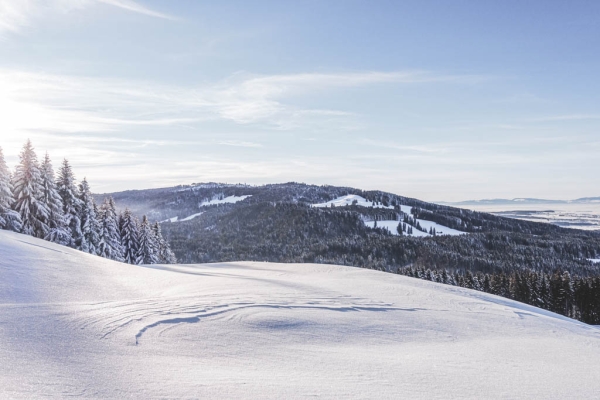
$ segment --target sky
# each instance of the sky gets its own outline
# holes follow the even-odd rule
[[[41,158],[48,151],[56,167],[67,157],[79,179],[87,177],[95,193],[205,182],[262,184],[294,181],[383,190],[431,201],[526,197],[565,199],[600,195],[600,1],[406,1],[306,0],[302,1],[0,0],[0,144],[11,167],[17,164],[20,149],[29,137]]]

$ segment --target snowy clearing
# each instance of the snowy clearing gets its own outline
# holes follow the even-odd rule
[[[346,195],[338,198],[324,203],[313,204],[310,206],[320,208],[333,206],[336,207],[347,206],[352,205],[356,200],[356,205],[364,207],[384,208],[389,209],[394,209],[394,206],[386,206],[379,204],[373,205],[373,202],[369,201],[362,197],[357,195]]]
[[[436,235],[460,235],[466,233],[460,231],[449,228],[431,221],[417,219],[421,226],[429,232],[429,229],[433,227],[436,231]],[[382,221],[377,221],[377,227],[381,228],[385,228],[395,235],[398,235],[397,231],[397,227],[399,223],[403,223],[401,221],[391,220],[384,220]],[[412,235],[410,234],[404,233],[404,235],[418,237],[422,237],[433,236],[428,233],[423,232],[413,227],[413,231]],[[372,228],[374,227],[374,221],[366,221],[365,225]]]
[[[249,197],[251,197],[251,195],[244,195],[242,196],[229,196],[222,199],[215,199],[205,202],[201,203],[200,206],[206,206],[222,204],[231,204],[239,202],[244,200]]]
[[[0,398],[78,397],[97,398],[364,398],[383,399],[412,398],[435,399],[460,398],[596,398],[600,390],[600,330],[555,314],[485,293],[364,269],[328,265],[243,262],[201,265],[135,266],[117,263],[26,236],[0,230]]]
[[[421,219],[417,219],[420,225],[429,232],[430,228],[434,228],[437,235],[460,235],[465,233],[436,223],[434,222]]]
[[[189,216],[185,218],[180,220],[182,222],[191,220],[203,214],[205,212],[201,212]]]

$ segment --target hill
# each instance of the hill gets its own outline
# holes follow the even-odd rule
[[[593,398],[600,390],[597,362],[600,356],[600,330],[553,313],[488,294],[365,269],[330,265],[241,262],[201,265],[137,266],[117,263],[26,236],[0,230],[0,398],[64,397],[71,396],[102,398],[304,398],[311,395],[329,398],[447,398]]]

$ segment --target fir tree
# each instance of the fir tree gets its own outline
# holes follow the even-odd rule
[[[122,262],[123,258],[124,250],[121,244],[121,238],[119,230],[114,200],[110,197],[105,199],[103,204],[101,205],[98,217],[100,222],[98,253],[99,256]]]
[[[77,196],[77,190],[75,184],[75,178],[70,165],[66,159],[62,163],[57,181],[57,189],[63,203],[63,214],[70,231],[71,239],[69,246],[74,248],[81,249],[87,246],[81,230],[81,222],[79,217],[80,201]]]
[[[134,217],[127,208],[124,213],[120,216],[119,221],[121,239],[121,243],[123,247],[123,256],[124,262],[131,264],[140,264],[142,260],[139,257],[139,238],[138,225]]]
[[[49,215],[45,223],[48,225],[49,229],[45,239],[63,245],[69,245],[71,238],[63,213],[63,205],[62,200],[57,190],[53,168],[48,154],[47,153],[41,166],[41,180],[42,192],[41,201],[45,204],[49,211]]]
[[[161,227],[157,221],[153,226],[154,233],[158,247],[158,262],[164,264],[173,264],[178,262],[174,254],[170,248],[167,242],[162,236]]]
[[[6,164],[2,150],[0,146],[0,229],[11,230],[17,232],[21,232],[22,224],[20,214],[13,210],[11,208],[15,201],[12,189],[11,176],[10,172]]]
[[[158,246],[155,234],[146,216],[144,215],[140,226],[139,233],[139,243],[138,256],[141,260],[142,264],[156,264],[159,258],[157,254],[158,250],[157,248]]]
[[[97,220],[96,213],[96,206],[87,180],[84,178],[80,184],[78,196],[79,202],[79,210],[80,227],[83,237],[82,245],[80,250],[93,254],[97,254],[97,249],[99,245],[99,234],[100,227]]]
[[[396,229],[398,234],[399,235],[403,235],[403,230],[402,223],[399,223]]]
[[[49,232],[49,227],[45,222],[50,217],[50,212],[46,206],[41,200],[42,192],[40,167],[34,149],[29,139],[24,146],[20,156],[20,160],[13,177],[13,186],[15,201],[13,209],[19,213],[23,222],[22,233],[34,236],[40,238],[45,238]]]

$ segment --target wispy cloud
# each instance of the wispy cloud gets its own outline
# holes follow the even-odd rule
[[[150,9],[142,5],[137,2],[130,0],[95,0],[100,3],[103,3],[124,9],[129,11],[146,15],[154,17],[172,20],[176,20],[177,18],[173,16]]]
[[[153,10],[133,0],[0,0],[0,38],[10,34],[18,33],[29,27],[43,20],[47,20],[53,16],[92,7],[102,4],[119,8],[127,11],[163,19],[176,20],[177,18],[173,16]]]
[[[535,122],[544,122],[565,121],[571,121],[592,120],[596,120],[600,119],[600,115],[596,114],[567,114],[563,115],[559,115],[536,118],[531,119],[530,121]]]
[[[423,145],[411,145],[388,141],[383,141],[368,139],[363,139],[358,142],[362,145],[366,145],[375,147],[379,147],[387,149],[400,150],[404,152],[411,153],[424,153],[428,154],[435,153],[444,153],[448,151],[448,149],[446,146],[442,146],[433,143],[427,146]]]
[[[0,127],[7,135],[39,131],[60,132],[116,132],[143,126],[149,127],[156,126],[186,127],[210,120],[225,120],[244,125],[257,123],[266,128],[289,129],[320,124],[335,124],[338,130],[345,125],[341,122],[354,116],[345,110],[304,108],[293,103],[294,96],[320,93],[344,88],[385,83],[410,84],[446,81],[472,81],[466,77],[439,76],[421,72],[406,72],[382,73],[375,72],[331,74],[298,74],[267,76],[251,76],[239,74],[220,82],[192,87],[183,87],[145,82],[65,76],[7,70],[0,70],[0,111],[3,115]]]
[[[231,140],[227,140],[225,141],[221,141],[217,143],[220,145],[228,146],[241,147],[247,147],[254,148],[263,147],[263,145],[259,143],[245,141]]]

